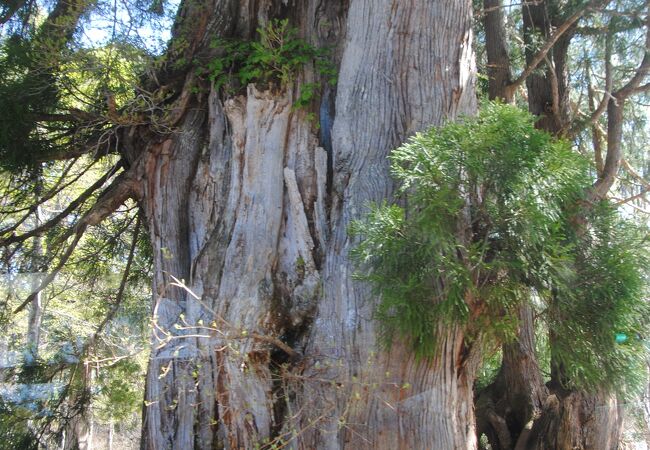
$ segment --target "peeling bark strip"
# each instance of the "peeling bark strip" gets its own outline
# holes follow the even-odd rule
[[[346,257],[354,244],[346,235],[349,222],[364,212],[366,201],[388,199],[392,193],[386,156],[413,132],[475,110],[474,71],[471,43],[471,2],[415,0],[283,1],[236,2],[217,0],[203,14],[219,10],[220,18],[208,17],[187,47],[198,50],[213,37],[202,33],[220,33],[209,24],[224,23],[223,32],[248,37],[255,24],[287,14],[310,42],[331,45],[340,67],[334,107],[320,107],[322,133],[307,118],[307,112],[292,109],[301,80],[316,77],[307,67],[294,86],[271,90],[249,86],[245,95],[227,99],[217,92],[185,99],[184,115],[178,117],[178,130],[161,143],[145,142],[149,149],[140,197],[153,243],[155,271],[154,288],[153,349],[147,380],[143,449],[270,448],[270,442],[302,448],[388,448],[475,449],[472,389],[476,360],[465,346],[462,327],[440,333],[441,352],[434,361],[416,363],[409,350],[396,342],[391,352],[379,347],[372,317],[374,301],[367,287],[352,279],[354,268]],[[181,16],[197,18],[195,3],[186,3]],[[295,353],[280,349],[274,342],[286,343]],[[172,276],[185,282],[172,284]]]

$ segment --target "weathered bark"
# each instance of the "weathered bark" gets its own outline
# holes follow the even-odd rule
[[[306,112],[291,108],[301,82],[316,77],[308,69],[290,86],[268,90],[250,85],[244,95],[226,99],[213,90],[189,101],[175,133],[161,138],[135,130],[125,142],[131,161],[142,161],[140,201],[148,221],[154,253],[154,342],[147,380],[143,449],[254,448],[276,438],[300,448],[409,448],[470,449],[475,447],[472,390],[477,354],[466,347],[462,326],[452,327],[440,333],[441,351],[435,360],[417,362],[408,349],[396,342],[391,351],[379,348],[373,318],[373,299],[367,287],[352,278],[355,269],[346,257],[354,242],[346,235],[349,222],[364,213],[367,201],[390,198],[392,187],[388,173],[387,153],[417,130],[475,110],[474,73],[471,44],[471,2],[359,0],[332,2],[258,2],[249,4],[217,0],[197,27],[189,46],[201,51],[201,43],[224,33],[249,37],[255,24],[288,14],[310,42],[333,45],[335,62],[341,61],[336,92],[325,90],[319,110],[320,131],[307,118]]]
[[[515,341],[502,345],[503,356],[501,368],[494,382],[478,394],[476,402],[477,428],[478,435],[485,434],[494,449],[514,449],[525,448],[533,422],[540,416],[545,407],[549,393],[542,376],[535,351],[534,316],[532,306],[522,305],[519,311],[519,330]]]
[[[446,119],[474,109],[469,20],[471,13],[468,4],[436,2],[352,2],[348,16],[347,42],[341,66],[333,132],[334,174],[331,217],[332,233],[324,269],[324,293],[309,343],[306,377],[319,379],[321,383],[305,382],[304,400],[327,405],[331,410],[308,415],[301,427],[314,423],[307,434],[305,447],[332,448],[474,448],[472,401],[473,369],[464,362],[463,329],[453,329],[441,336],[442,350],[438,358],[428,363],[418,364],[408,350],[396,344],[391,352],[383,352],[377,347],[372,298],[367,287],[350,279],[355,269],[346,256],[353,244],[347,234],[348,223],[363,212],[367,203],[389,197],[392,188],[387,172],[387,153],[412,133],[429,124],[440,124]]]

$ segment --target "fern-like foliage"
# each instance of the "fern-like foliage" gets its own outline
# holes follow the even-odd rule
[[[282,20],[271,20],[264,26],[257,29],[258,39],[254,41],[221,38],[214,41],[211,45],[219,51],[219,55],[210,61],[207,67],[208,78],[213,82],[216,89],[223,89],[233,93],[251,83],[264,85],[275,82],[282,87],[295,80],[298,72],[306,66],[313,64],[314,70],[332,85],[336,84],[336,69],[330,61],[326,49],[315,47],[298,37],[298,30],[289,26],[288,19]],[[315,97],[320,86],[316,83],[307,83],[302,85],[295,107],[300,108],[307,107]]]
[[[534,117],[514,107],[489,102],[477,116],[417,134],[391,154],[392,174],[399,184],[400,203],[373,205],[365,218],[353,223],[350,231],[361,239],[352,255],[360,265],[359,276],[371,283],[379,297],[376,313],[386,345],[396,337],[408,340],[419,357],[433,357],[438,347],[436,337],[442,327],[464,322],[469,342],[477,338],[499,342],[514,336],[518,306],[522,301],[541,300],[548,324],[562,336],[555,341],[564,366],[571,368],[571,379],[584,384],[614,374],[620,365],[630,364],[628,349],[615,345],[613,329],[639,335],[648,322],[640,313],[647,308],[643,298],[646,281],[641,269],[629,267],[639,258],[642,246],[622,238],[622,230],[628,228],[608,204],[590,208],[588,231],[578,232],[575,223],[591,179],[586,161],[571,150],[570,145],[534,128]]]

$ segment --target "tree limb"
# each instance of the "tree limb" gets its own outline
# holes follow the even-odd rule
[[[605,163],[602,174],[598,178],[590,191],[588,198],[591,202],[604,198],[615,181],[622,157],[621,143],[623,128],[623,112],[625,101],[630,95],[634,94],[636,90],[646,78],[650,70],[650,14],[646,14],[645,54],[633,77],[621,88],[612,94],[608,102],[607,151]]]
[[[120,161],[94,183],[89,187],[78,197],[74,200],[62,211],[58,214],[41,225],[29,231],[19,235],[13,233],[21,222],[19,222],[6,229],[1,231],[0,234],[12,233],[11,235],[0,241],[0,246],[5,246],[24,241],[48,230],[55,226],[84,203],[121,167],[122,163]]]
[[[628,161],[624,158],[622,158],[621,162],[623,167],[632,177],[638,181],[644,186],[648,188],[650,188],[650,182],[640,175],[637,171],[632,168]]]
[[[612,77],[613,69],[611,59],[613,39],[613,32],[607,32],[605,51],[605,87],[603,96],[598,106],[591,114],[587,123],[591,125],[594,125],[607,108],[608,103],[611,98],[611,92],[613,88],[613,75]],[[589,85],[589,89],[591,89],[591,85]]]
[[[135,194],[136,190],[133,185],[133,181],[128,178],[127,174],[123,173],[113,181],[109,187],[102,193],[93,207],[85,214],[84,214],[74,226],[68,229],[61,239],[64,240],[74,235],[73,241],[62,256],[59,262],[53,271],[49,273],[40,285],[19,307],[14,310],[14,313],[18,313],[28,305],[38,293],[47,287],[54,279],[68,260],[88,226],[93,226],[98,224],[112,213],[129,198]]]
[[[563,23],[559,26],[533,58],[531,62],[518,77],[507,86],[506,90],[509,96],[513,95],[517,88],[525,82],[525,81],[533,72],[545,58],[548,53],[563,34],[569,30],[585,13],[589,9],[602,2],[599,0],[592,0],[580,8]]]
[[[618,206],[629,203],[635,200],[642,198],[650,191],[650,187],[644,187],[639,193],[627,198],[617,200],[614,204]]]
[[[56,267],[50,272],[36,289],[14,310],[14,315],[21,311],[35,299],[37,295],[51,283],[64,265],[67,262],[82,236],[85,229],[81,229],[77,231],[72,242],[65,251]]]

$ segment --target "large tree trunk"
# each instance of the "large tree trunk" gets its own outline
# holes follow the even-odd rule
[[[351,220],[362,216],[368,201],[391,198],[392,186],[388,173],[387,153],[418,130],[475,110],[473,54],[471,48],[471,1],[365,0],[323,2],[235,2],[217,0],[193,27],[189,47],[199,47],[222,33],[249,37],[256,23],[288,15],[311,43],[332,45],[339,72],[336,93],[325,90],[319,111],[320,131],[308,119],[306,111],[292,109],[300,83],[316,77],[308,69],[290,86],[268,90],[250,85],[245,94],[227,99],[215,91],[191,98],[176,132],[163,138],[132,134],[127,145],[135,162],[139,145],[147,145],[136,161],[143,166],[141,200],[148,222],[154,253],[154,341],[147,382],[143,445],[144,449],[255,448],[275,439],[302,448],[402,448],[475,449],[472,389],[477,356],[465,344],[462,326],[443,331],[439,355],[431,361],[416,361],[409,349],[396,342],[391,351],[379,347],[373,317],[374,300],[368,288],[352,278],[355,269],[346,256],[354,245],[346,231]],[[188,289],[172,285],[173,277],[183,280]],[[185,8],[186,17],[200,17]]]
[[[527,442],[532,423],[544,410],[549,394],[544,382],[535,351],[535,329],[533,308],[528,305],[521,305],[519,312],[519,332],[515,341],[502,345],[503,356],[501,368],[494,382],[478,394],[476,404],[478,427],[478,435],[485,434],[494,449],[510,449],[521,448]]]

